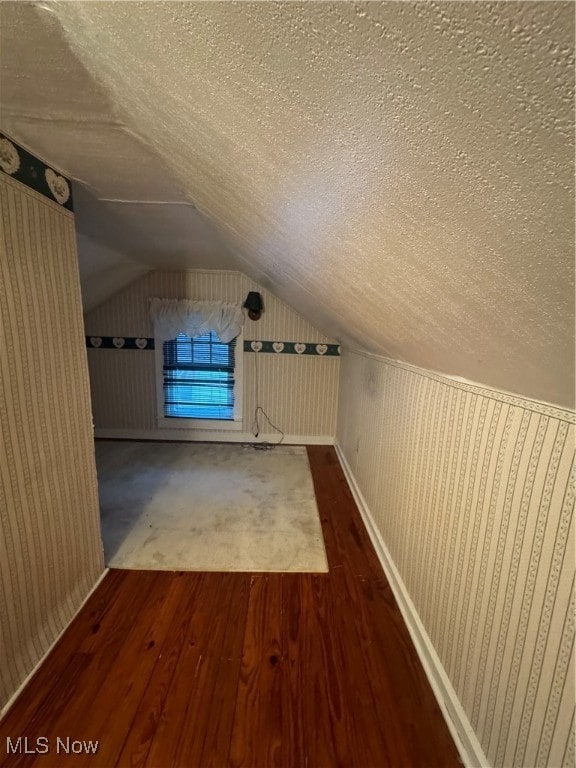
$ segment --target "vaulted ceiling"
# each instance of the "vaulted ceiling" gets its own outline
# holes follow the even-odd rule
[[[574,393],[573,170],[574,3],[570,2],[57,2],[0,2],[2,128],[17,140],[78,180],[76,203],[79,250],[86,304],[90,307],[152,267],[238,269],[260,282],[330,335],[356,347],[554,403],[571,405]]]

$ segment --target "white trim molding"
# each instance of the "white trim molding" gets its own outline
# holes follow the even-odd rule
[[[351,469],[337,440],[334,447],[369,535],[412,639],[420,660],[462,760],[466,768],[489,768],[489,762],[474,731],[420,618],[386,545],[376,525]]]
[[[250,432],[223,432],[213,430],[209,431],[186,429],[130,429],[94,428],[94,437],[98,439],[153,440],[160,441],[205,442],[256,443],[265,443],[278,444],[280,436],[278,433],[260,433],[257,438]],[[291,445],[334,445],[334,435],[296,435],[286,434],[282,440],[282,444]]]

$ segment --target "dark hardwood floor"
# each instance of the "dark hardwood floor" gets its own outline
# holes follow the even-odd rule
[[[329,574],[193,573],[110,571],[0,725],[0,764],[12,767],[37,766],[184,768],[224,767],[347,768],[435,768],[460,765],[459,757],[423,671],[332,447],[308,448],[330,568]],[[83,741],[99,742],[96,754],[84,754]],[[29,750],[50,748],[46,754],[24,754],[25,744]],[[18,754],[7,754],[23,736]]]

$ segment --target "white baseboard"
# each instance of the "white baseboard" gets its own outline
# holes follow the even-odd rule
[[[0,711],[0,719],[4,717],[16,701],[19,696],[52,651],[68,628],[82,609],[88,600],[98,587],[110,569],[105,568],[103,572],[86,595],[67,624],[58,634],[54,640],[16,690]]]
[[[489,764],[476,735],[421,620],[385,543],[374,521],[349,465],[339,444],[335,441],[335,448],[344,472],[372,542],[388,580],[417,652],[420,660],[464,764],[468,768],[487,768]]]
[[[94,437],[102,439],[160,440],[194,442],[222,442],[245,443],[260,443],[264,442],[277,443],[280,435],[276,433],[266,434],[261,433],[256,439],[251,432],[226,432],[180,429],[126,429],[94,428]],[[319,436],[301,435],[290,435],[286,434],[282,443],[288,445],[334,445],[334,436],[323,435]]]

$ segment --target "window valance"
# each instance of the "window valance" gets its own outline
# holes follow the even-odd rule
[[[221,342],[228,343],[240,333],[245,319],[241,306],[220,301],[197,301],[182,299],[171,299],[151,298],[150,303],[150,311],[154,327],[154,335],[156,339],[163,341],[174,339],[182,332],[190,337],[200,336],[214,329]]]

